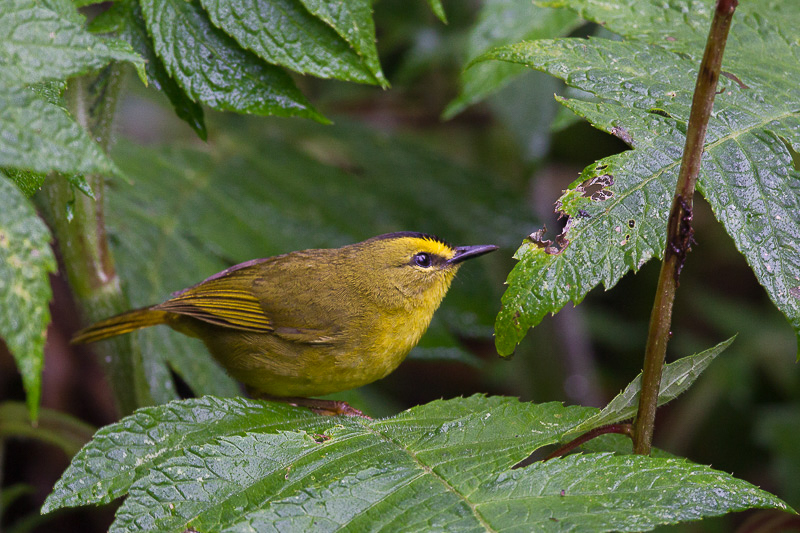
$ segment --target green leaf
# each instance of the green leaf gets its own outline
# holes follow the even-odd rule
[[[242,47],[249,50],[270,63],[319,77],[386,85],[386,81],[380,70],[372,72],[359,54],[325,22],[314,16],[297,0],[200,0],[213,23],[235,39]]]
[[[21,374],[27,398],[27,404],[31,419],[35,421],[38,416],[46,330],[50,321],[49,304],[52,295],[49,280],[49,274],[56,271],[56,262],[49,245],[51,237],[47,227],[38,217],[30,201],[0,171],[0,300],[3,304],[0,308],[0,335],[14,358]]]
[[[718,355],[732,344],[735,336],[703,352],[682,358],[666,365],[662,373],[658,402],[659,406],[666,404],[687,390],[708,366]],[[585,421],[574,428],[573,434],[583,433],[595,428],[629,419],[635,416],[638,406],[642,377],[641,373],[600,412]]]
[[[372,0],[350,0],[346,2],[331,2],[324,0],[299,0],[311,14],[327,24],[361,56],[364,63],[382,85],[387,88],[388,84],[382,73],[375,43],[376,39],[375,28],[372,13]]]
[[[90,440],[97,429],[67,414],[49,409],[42,409],[35,425],[31,422],[30,414],[24,404],[15,402],[5,402],[0,405],[0,438],[27,438],[34,439],[51,444],[59,448],[70,458],[76,454]]]
[[[433,12],[439,19],[442,23],[447,24],[447,19],[446,14],[442,5],[441,0],[427,0],[430,7]]]
[[[30,197],[40,190],[46,178],[45,174],[10,168],[5,168],[1,170],[9,178],[16,183],[17,187],[28,197]]]
[[[322,418],[306,409],[291,407],[287,404],[262,402],[241,398],[222,399],[206,397],[140,409],[119,422],[100,429],[89,444],[81,450],[64,473],[43,506],[42,512],[49,512],[60,507],[109,502],[125,494],[136,479],[146,476],[148,472],[172,456],[179,455],[183,449],[206,443],[211,435],[210,431],[213,424],[213,434],[219,437],[255,432],[274,433],[291,429],[304,429],[321,432],[333,425],[335,419]]]
[[[309,103],[286,73],[278,68],[267,64],[251,53],[244,51],[227,35],[213,27],[200,7],[196,3],[180,0],[142,0],[140,3],[148,31],[152,37],[155,51],[169,74],[195,102],[203,103],[214,109],[261,115],[296,116],[327,122]]]
[[[489,0],[483,4],[477,23],[471,31],[467,48],[467,58],[471,60],[498,46],[525,40],[531,40],[564,35],[576,27],[580,22],[579,18],[571,12],[536,6],[529,0]],[[514,78],[526,71],[525,67],[505,62],[485,62],[477,64],[468,64],[461,75],[461,89],[459,94],[447,107],[443,113],[445,119],[452,118],[467,107],[476,103],[504,87]]]
[[[0,42],[0,77],[5,85],[26,85],[44,81],[60,80],[94,71],[113,61],[127,61],[132,63],[143,77],[144,60],[122,41],[100,39],[85,31],[80,23],[51,8],[46,3],[33,0],[4,0],[0,16],[0,32],[4,37]],[[70,3],[66,1],[66,7],[77,15]]]
[[[512,236],[514,226],[531,223],[520,195],[501,185],[503,180],[463,167],[422,146],[354,125],[321,126],[307,121],[279,121],[267,126],[261,121],[236,118],[236,133],[224,128],[206,149],[167,147],[155,149],[118,142],[113,155],[136,186],[115,182],[108,194],[107,228],[119,269],[134,306],[150,305],[233,264],[305,248],[340,246],[382,233],[407,229],[435,233],[455,243],[510,245],[501,236]],[[489,274],[504,259],[496,253],[464,267],[435,318],[437,325],[423,339],[421,346],[456,349],[456,335],[489,338],[496,308],[486,303],[499,301],[500,289]],[[174,390],[162,390],[170,382],[168,364],[198,393],[237,394],[236,387],[206,353],[201,343],[163,327],[146,329],[139,334],[147,358],[151,385],[159,402],[174,398]],[[504,217],[494,215],[502,208]]]
[[[84,174],[95,173],[119,175],[119,170],[82,128],[69,116],[66,110],[43,99],[27,88],[12,88],[3,86],[0,79],[0,129],[3,133],[0,143],[0,167],[10,167],[44,173],[54,170],[69,174]]]
[[[591,288],[602,282],[609,289],[629,270],[638,270],[649,258],[663,254],[665,226],[682,152],[693,90],[712,5],[688,4],[688,0],[664,5],[658,2],[639,2],[635,7],[636,19],[623,17],[629,10],[607,20],[603,2],[583,1],[581,14],[624,36],[626,41],[570,39],[527,42],[500,48],[484,56],[541,69],[598,98],[596,102],[560,99],[563,104],[595,126],[620,138],[634,149],[589,165],[558,201],[557,210],[569,219],[555,247],[528,238],[515,254],[519,262],[509,276],[507,289],[496,325],[497,350],[508,355],[530,327],[571,300],[577,305]],[[798,42],[781,30],[800,15],[800,3],[765,2],[741,5],[735,14],[714,111],[709,123],[704,158],[698,187],[777,306],[800,335],[800,261],[800,219],[795,215],[800,209],[800,174],[793,166],[792,154],[800,145],[800,90],[787,73],[800,72],[796,58]],[[693,12],[692,24],[685,24],[685,12]]]
[[[152,42],[149,37],[139,4],[133,0],[116,0],[111,7],[93,20],[90,27],[92,31],[105,32],[118,32],[119,36],[130,44],[146,61],[146,72],[149,83],[165,94],[170,101],[178,117],[187,122],[202,140],[207,140],[207,134],[202,107],[191,99],[167,72],[161,60],[156,54],[152,47]]]
[[[115,480],[116,493],[129,493],[110,531],[214,531],[411,529],[472,531],[551,528],[560,530],[641,531],[655,526],[753,507],[789,509],[782,501],[731,475],[682,460],[603,454],[579,455],[513,469],[534,450],[553,443],[592,412],[593,408],[565,407],[557,403],[527,404],[508,398],[476,396],[426,404],[383,420],[307,417],[286,424],[274,423],[274,405],[251,401],[200,399],[142,410],[105,429],[74,460],[44,505],[44,513],[65,505],[106,501],[110,478]],[[203,402],[218,402],[202,412],[203,422],[197,419]],[[153,426],[163,418],[169,418],[162,430]]]

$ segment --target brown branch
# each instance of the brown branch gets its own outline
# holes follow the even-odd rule
[[[646,455],[650,454],[662,370],[666,354],[666,346],[670,336],[672,309],[679,276],[693,240],[693,230],[691,226],[693,197],[699,172],[708,122],[716,93],[716,87],[720,75],[722,58],[737,0],[718,0],[697,79],[690,115],[684,152],[668,222],[666,246],[651,317],[642,378],[642,388],[638,411],[634,426],[634,453]]]
[[[596,428],[574,439],[568,443],[562,446],[547,456],[544,460],[545,461],[562,456],[568,453],[579,446],[587,442],[604,434],[615,433],[621,434],[633,438],[633,430],[632,425],[628,423],[622,424],[610,424]]]

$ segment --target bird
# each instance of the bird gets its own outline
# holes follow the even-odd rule
[[[454,246],[439,237],[423,233],[403,231],[385,234],[338,248],[302,250],[272,257],[251,260],[226,269],[193,286],[177,292],[162,303],[132,310],[96,323],[74,334],[72,344],[91,343],[162,323],[179,332],[202,340],[212,355],[232,377],[244,384],[253,396],[304,405],[321,414],[363,415],[345,403],[308,398],[356,388],[383,378],[396,369],[425,332],[463,262],[498,249],[496,245]]]

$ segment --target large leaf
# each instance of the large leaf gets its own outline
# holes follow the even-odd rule
[[[132,46],[146,61],[146,73],[149,83],[157,89],[162,91],[172,104],[177,116],[187,122],[203,140],[207,140],[207,133],[202,106],[192,100],[168,73],[162,62],[153,49],[153,44],[148,34],[139,3],[135,0],[118,0],[110,8],[93,19],[90,26],[91,31],[102,33],[108,33],[115,32]]]
[[[0,16],[0,64],[0,77],[5,85],[25,85],[43,81],[60,80],[97,70],[112,61],[131,61],[143,77],[144,60],[125,43],[117,40],[103,40],[92,35],[83,28],[75,10],[68,1],[37,2],[33,0],[3,0]]]
[[[90,173],[119,174],[118,169],[86,132],[68,114],[64,108],[53,104],[40,97],[32,89],[6,87],[0,79],[0,131],[4,132],[0,140],[0,167],[9,167],[45,173],[54,170],[66,173],[86,174]]]
[[[213,26],[198,4],[181,0],[142,0],[140,3],[149,33],[152,37],[155,51],[170,75],[194,101],[205,104],[214,109],[261,115],[296,116],[327,122],[310,104],[283,70],[267,64],[253,54],[241,49],[232,38]]]
[[[509,355],[528,329],[572,299],[576,304],[599,282],[610,288],[629,270],[637,270],[645,261],[663,252],[666,220],[680,162],[695,79],[710,18],[711,4],[684,0],[670,3],[638,2],[630,8],[609,10],[606,2],[589,0],[570,2],[582,15],[625,37],[624,42],[601,39],[569,39],[527,42],[500,48],[483,57],[527,65],[564,79],[568,85],[593,94],[598,101],[560,100],[596,127],[616,135],[634,149],[589,165],[558,201],[558,210],[569,219],[565,230],[552,247],[535,234],[520,247],[516,255],[519,262],[511,273],[496,327],[498,351]],[[800,181],[792,157],[800,147],[800,89],[790,73],[800,74],[796,34],[800,11],[799,3],[761,2],[743,4],[736,12],[723,64],[723,73],[709,126],[699,187],[772,299],[800,335]]]
[[[212,22],[231,36],[243,47],[271,63],[324,78],[331,78],[369,83],[387,84],[380,69],[373,71],[356,50],[330,26],[307,10],[299,0],[201,0]],[[366,29],[358,27],[359,20],[350,19],[351,26],[363,42],[371,42],[374,49],[374,30],[370,16],[368,16],[369,25]],[[367,8],[370,2],[363,2]],[[348,4],[341,3],[342,8]]]
[[[540,447],[554,443],[595,409],[555,404],[526,404],[510,398],[473,396],[465,399],[432,402],[384,420],[300,418],[287,423],[277,421],[287,408],[252,401],[205,398],[145,409],[102,431],[74,460],[44,505],[45,512],[67,505],[95,503],[126,492],[128,497],[119,509],[111,531],[200,531],[329,530],[346,529],[496,531],[508,528],[528,531],[545,527],[549,530],[640,531],[656,526],[753,507],[789,509],[781,500],[725,473],[681,460],[605,454],[578,455],[516,469],[512,468]]]
[[[0,334],[15,360],[20,371],[27,396],[27,403],[31,419],[36,420],[38,415],[46,329],[50,321],[49,304],[52,295],[48,275],[56,270],[56,262],[49,245],[50,233],[29,201],[5,175],[0,171],[0,300],[3,304],[0,308]]]
[[[566,10],[559,10],[536,6],[529,0],[487,0],[482,6],[477,23],[471,31],[467,49],[467,59],[471,60],[496,47],[520,41],[560,36],[566,34],[581,21],[576,15]],[[467,107],[483,99],[502,88],[526,70],[524,66],[503,62],[486,62],[465,69],[461,75],[461,92],[447,107],[443,113],[444,118],[451,118]]]
[[[512,243],[514,226],[531,223],[518,196],[481,172],[472,171],[421,147],[353,125],[321,126],[307,121],[282,121],[271,126],[235,117],[238,132],[221,136],[205,150],[194,148],[144,148],[120,141],[113,156],[136,184],[113,183],[107,217],[110,236],[120,270],[135,306],[152,304],[237,262],[284,253],[294,249],[339,246],[389,231],[408,230],[431,232],[459,244],[491,243],[507,246]],[[489,337],[496,307],[486,303],[498,301],[501,289],[489,273],[503,258],[496,254],[464,266],[423,344],[434,353],[454,354],[453,333]],[[201,343],[163,328],[152,328],[141,333],[155,395],[161,402],[175,396],[174,391],[162,389],[170,381],[167,364],[173,367],[196,392],[226,395],[237,392],[220,369],[209,360]],[[502,208],[504,218],[493,215]]]

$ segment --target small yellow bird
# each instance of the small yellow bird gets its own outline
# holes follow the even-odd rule
[[[374,237],[365,241],[335,249],[312,249],[241,263],[216,274],[198,284],[178,292],[163,303],[125,313],[94,324],[76,334],[72,343],[88,343],[162,323],[184,334],[201,339],[212,354],[230,374],[259,396],[287,398],[318,396],[355,388],[385,377],[401,363],[425,331],[463,261],[498,249],[493,245],[455,247],[434,236],[411,232],[397,232]],[[354,414],[340,401],[333,413]],[[330,411],[317,400],[307,405]]]

